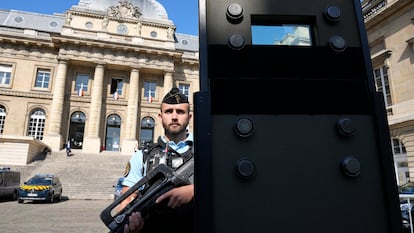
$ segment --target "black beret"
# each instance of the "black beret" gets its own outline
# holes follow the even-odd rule
[[[162,103],[173,104],[189,103],[188,99],[184,94],[180,93],[179,89],[177,87],[173,87],[164,97],[162,101]]]

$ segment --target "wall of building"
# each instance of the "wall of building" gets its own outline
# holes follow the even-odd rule
[[[414,86],[414,68],[413,63],[414,51],[412,45],[414,30],[413,26],[414,4],[410,1],[405,0],[383,1],[371,1],[362,1],[363,10],[365,18],[365,25],[369,42],[374,69],[381,67],[388,67],[388,74],[392,105],[387,107],[388,113],[388,120],[391,137],[400,140],[405,147],[406,151],[402,157],[400,153],[394,157],[400,182],[401,184],[414,179],[414,92],[412,91]],[[403,166],[407,164],[404,160],[408,161],[408,168]],[[406,177],[407,169],[410,177]],[[404,164],[402,167],[397,164]]]

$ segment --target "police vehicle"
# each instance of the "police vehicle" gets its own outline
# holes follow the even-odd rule
[[[53,174],[37,174],[29,179],[28,181],[24,182],[24,184],[20,186],[19,190],[18,203],[22,203],[26,200],[39,201],[46,201],[52,203],[56,201],[60,201],[62,194],[62,184],[57,176]]]
[[[6,198],[14,200],[16,200],[18,195],[18,192],[20,184],[20,172],[16,171],[12,171],[10,168],[6,167],[0,167],[0,198]]]

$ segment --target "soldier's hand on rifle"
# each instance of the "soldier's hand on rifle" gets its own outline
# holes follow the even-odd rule
[[[168,206],[171,208],[175,208],[188,203],[193,199],[194,195],[194,186],[192,183],[191,185],[187,185],[175,188],[163,194],[157,198],[156,203],[158,203],[164,200],[165,199],[169,199],[168,202]]]
[[[143,228],[144,224],[144,220],[142,218],[141,214],[138,212],[132,212],[130,216],[129,217],[129,223],[124,225],[124,233],[139,233],[139,231]]]

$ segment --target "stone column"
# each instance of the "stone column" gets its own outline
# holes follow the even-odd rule
[[[164,90],[164,95],[161,95],[160,98],[170,91],[173,86],[173,73],[171,72],[165,72],[164,77],[164,84],[163,82]]]
[[[122,145],[122,154],[126,154],[129,155],[133,153],[133,150],[137,142],[136,135],[137,130],[138,113],[139,91],[139,69],[134,68],[131,70],[130,77],[129,87],[128,100],[127,113],[125,121],[125,136]]]
[[[67,61],[63,60],[60,60],[57,69],[56,76],[53,89],[53,97],[52,101],[48,128],[47,134],[42,141],[47,144],[53,151],[59,151],[62,145],[64,140],[62,139],[61,130],[62,120],[64,101],[65,92],[65,88],[67,69]]]
[[[100,122],[102,111],[102,102],[104,71],[104,64],[97,64],[95,68],[93,84],[91,88],[91,100],[89,116],[86,123],[88,124],[87,129],[86,136],[84,140],[84,144],[81,150],[86,153],[99,153],[101,146],[101,141],[99,135],[99,130],[101,122]]]

